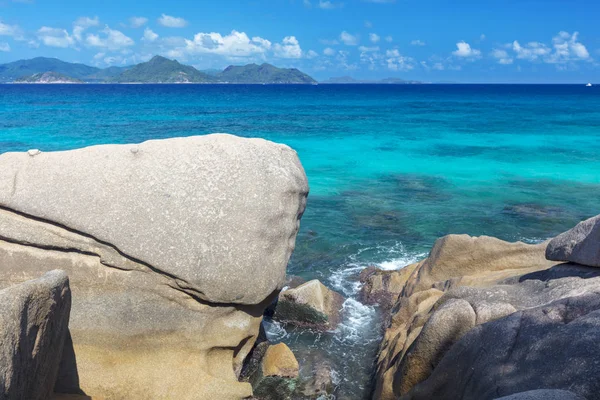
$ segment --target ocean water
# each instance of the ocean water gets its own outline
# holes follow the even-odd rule
[[[356,302],[358,272],[370,264],[393,270],[425,256],[436,238],[449,233],[496,236],[505,240],[542,241],[571,227],[580,220],[600,213],[600,88],[568,85],[321,85],[315,86],[149,85],[0,85],[0,153],[38,148],[44,151],[70,149],[94,144],[139,142],[150,139],[224,132],[249,137],[260,137],[290,145],[299,152],[312,189],[288,273],[308,279],[316,278],[346,295],[343,324],[334,332],[317,334],[267,322],[270,339],[288,342],[303,364],[302,376],[309,376],[311,365],[326,357],[335,371],[338,399],[368,399],[373,362],[380,334],[378,310]]]

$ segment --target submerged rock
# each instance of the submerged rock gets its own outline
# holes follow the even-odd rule
[[[573,393],[569,391],[564,390],[548,389],[539,389],[515,394],[495,399],[496,400],[585,400],[584,398]]]
[[[546,253],[547,259],[557,261],[568,261],[594,267],[600,267],[600,215],[599,215],[581,222],[573,228],[561,234],[550,241],[547,248]]]
[[[275,312],[274,318],[280,321],[306,327],[322,330],[328,330],[335,329],[341,320],[341,312],[344,301],[344,297],[338,293],[325,287],[319,280],[312,280],[293,289],[286,290],[280,293]]]
[[[0,291],[0,398],[4,400],[26,399],[31,400],[47,400],[53,391],[67,334],[71,301],[71,293],[69,287],[69,280],[63,271],[50,271],[40,278],[9,287]]]
[[[295,152],[288,147],[258,139],[244,139],[221,134],[151,141],[136,145],[105,145],[64,152],[43,152],[32,158],[25,153],[0,154],[0,230],[5,240],[0,240],[0,288],[37,276],[39,272],[58,267],[68,272],[74,299],[70,327],[76,357],[62,367],[60,376],[78,376],[80,388],[93,398],[128,399],[240,399],[252,395],[251,385],[237,381],[241,365],[256,341],[264,309],[285,283],[285,270],[294,245],[308,190],[307,179]],[[59,386],[70,387],[70,383],[58,382]]]

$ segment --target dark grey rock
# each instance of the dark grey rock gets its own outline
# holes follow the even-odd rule
[[[25,282],[0,291],[0,400],[47,400],[52,393],[57,376],[68,328],[71,300],[71,295],[68,278],[64,272],[55,270],[47,273],[39,279]]]
[[[411,391],[399,398],[402,400],[438,399],[487,400],[542,388],[568,390],[588,400],[600,400],[600,348],[597,344],[600,340],[600,286],[586,294],[561,299],[550,304],[516,312],[503,318],[477,326],[471,330],[447,352],[428,379],[413,387]]]
[[[588,266],[600,267],[600,215],[599,215],[581,222],[573,228],[559,235],[550,241],[546,250],[546,259],[556,261],[568,261]]]
[[[586,400],[582,397],[578,396],[570,391],[562,390],[543,389],[539,389],[515,394],[496,399],[497,400]]]

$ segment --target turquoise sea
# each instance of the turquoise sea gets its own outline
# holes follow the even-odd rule
[[[337,331],[318,335],[268,322],[269,337],[287,342],[305,365],[302,375],[310,375],[310,363],[323,356],[330,359],[339,385],[337,399],[367,399],[379,331],[377,310],[354,301],[358,287],[355,275],[368,265],[397,269],[424,256],[436,238],[449,233],[496,236],[506,240],[540,241],[570,228],[580,220],[600,213],[600,88],[568,85],[329,85],[307,86],[285,85],[0,85],[0,153],[38,148],[44,151],[70,149],[94,144],[139,142],[150,139],[224,132],[250,137],[259,137],[288,144],[298,151],[309,178],[311,192],[289,272],[307,279],[317,278],[350,298],[344,305],[345,321]]]

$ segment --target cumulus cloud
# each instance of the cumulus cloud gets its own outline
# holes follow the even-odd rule
[[[134,16],[129,19],[130,25],[130,26],[134,28],[139,28],[145,25],[148,21],[148,19],[144,17],[140,17]]]
[[[133,40],[121,32],[120,31],[111,29],[107,26],[101,31],[99,32],[103,35],[92,34],[88,34],[86,38],[86,44],[92,47],[103,48],[114,51],[123,49],[134,45],[135,43]]]
[[[396,49],[391,50],[387,50],[385,55],[386,57],[386,61],[388,69],[395,71],[408,71],[414,69],[414,59],[410,57],[406,57],[400,54],[400,52]]]
[[[562,31],[552,38],[552,45],[548,45],[540,42],[529,42],[522,45],[517,39],[513,43],[506,46],[514,52],[516,58],[533,62],[537,61],[552,64],[566,64],[579,61],[591,61],[592,59],[589,52],[584,44],[579,41],[579,33],[575,32],[572,34],[568,32]]]
[[[335,50],[332,48],[328,47],[323,50],[323,54],[327,56],[333,56],[335,54]]]
[[[7,36],[12,37],[16,40],[24,40],[23,33],[21,29],[18,25],[10,25],[3,23],[0,20],[0,36]]]
[[[158,21],[159,24],[165,27],[174,28],[182,28],[188,25],[188,23],[185,19],[164,14],[162,14]]]
[[[143,34],[142,40],[148,42],[153,42],[160,36],[154,32],[149,28],[147,26],[144,31],[144,36]]]
[[[452,53],[454,55],[458,57],[474,59],[475,58],[479,58],[481,55],[481,51],[476,49],[473,49],[469,44],[464,41],[463,41],[456,43],[457,49],[457,50]]]
[[[66,48],[75,44],[75,38],[69,34],[67,30],[59,28],[55,28],[44,26],[37,30],[37,37],[44,45],[52,47]]]
[[[9,44],[5,42],[0,42],[0,52],[10,52],[11,48]]]
[[[420,40],[412,40],[410,44],[414,46],[425,46],[426,44],[426,43]]]
[[[370,41],[374,43],[376,43],[380,41],[380,36],[374,33],[370,33],[369,36]]]
[[[97,16],[93,18],[87,17],[79,17],[73,24],[73,36],[77,41],[81,41],[83,32],[89,28],[98,26],[100,22]]]
[[[282,43],[276,43],[273,47],[274,53],[276,57],[283,58],[302,58],[302,51],[298,41],[295,36],[288,36],[283,39]]]
[[[234,30],[228,35],[223,36],[219,33],[212,32],[210,33],[197,33],[192,40],[185,39],[185,50],[190,53],[204,53],[220,55],[228,57],[246,57],[258,55],[266,53],[271,47],[271,42],[260,37],[253,37],[251,40],[245,32],[239,32]]]
[[[492,58],[493,56],[497,60],[499,64],[508,65],[513,63],[513,58],[509,55],[507,51],[502,49],[494,49],[492,52]]]
[[[347,32],[348,31],[343,31],[340,35],[339,40],[343,43],[350,46],[354,46],[358,44],[358,37]]]

